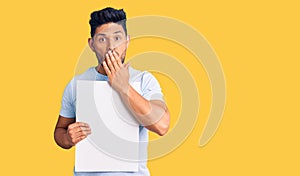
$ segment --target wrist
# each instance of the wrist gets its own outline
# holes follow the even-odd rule
[[[122,89],[120,90],[120,94],[123,96],[129,96],[129,94],[131,87],[129,83],[128,85],[124,85]]]

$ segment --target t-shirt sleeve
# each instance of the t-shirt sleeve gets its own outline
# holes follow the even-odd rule
[[[75,81],[73,80],[69,82],[64,91],[62,98],[60,113],[60,117],[61,116],[68,118],[75,118],[76,115],[75,110],[75,105],[73,93],[73,84],[71,84]]]
[[[143,74],[141,87],[142,91],[142,95],[145,99],[150,100],[159,100],[164,101],[163,96],[159,83],[156,79],[151,73],[147,72],[146,72]]]

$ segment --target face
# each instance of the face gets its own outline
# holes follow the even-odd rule
[[[97,27],[95,33],[93,37],[89,39],[89,45],[91,49],[95,52],[99,65],[100,63],[101,65],[105,58],[105,54],[110,50],[114,50],[122,57],[120,57],[123,64],[126,54],[126,50],[128,45],[129,39],[126,35],[124,30],[122,26],[116,23],[107,23]]]

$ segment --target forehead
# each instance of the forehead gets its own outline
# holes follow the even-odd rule
[[[120,31],[121,33],[125,35],[125,32],[123,28],[120,24],[114,23],[108,23],[104,24],[100,26],[97,27],[95,31],[95,35],[99,34],[103,34],[110,35]]]

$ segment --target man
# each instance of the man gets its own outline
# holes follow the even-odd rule
[[[166,134],[168,130],[170,117],[168,109],[164,103],[162,93],[159,84],[152,74],[148,72],[142,72],[134,69],[124,62],[126,54],[126,50],[129,44],[129,38],[126,27],[126,15],[124,11],[111,8],[104,9],[91,13],[90,25],[91,29],[91,38],[88,39],[88,43],[91,49],[95,54],[98,61],[98,65],[89,69],[81,75],[74,77],[66,87],[63,95],[60,113],[55,129],[54,136],[56,143],[61,147],[67,149],[71,148],[91,134],[91,130],[88,124],[81,122],[76,122],[76,80],[108,81],[112,88],[118,92],[122,100],[126,105],[140,124],[139,137],[139,141],[148,141],[148,130],[162,136]],[[93,175],[97,176],[112,175],[150,175],[145,161],[140,161],[138,172],[125,172],[121,173],[113,172],[106,173],[102,172],[96,173],[73,173],[76,175]],[[136,91],[130,84],[131,81],[135,81],[140,82],[141,92]]]

